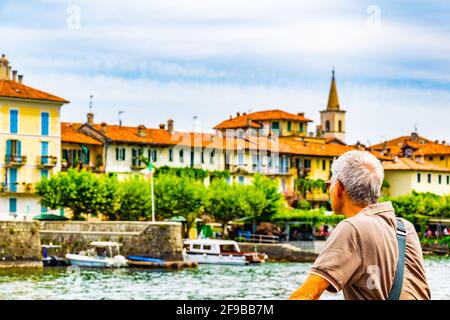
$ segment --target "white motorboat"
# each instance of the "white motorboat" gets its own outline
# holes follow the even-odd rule
[[[236,265],[246,265],[252,263],[260,263],[264,262],[267,256],[264,254],[259,254],[255,252],[241,252],[237,242],[230,240],[200,239],[195,240],[184,240],[183,259],[188,262],[196,262],[200,264],[213,264]]]
[[[120,267],[127,267],[127,261],[125,257],[120,254],[120,246],[118,243],[114,242],[97,241],[89,244],[89,249],[81,252],[77,254],[67,254],[66,257],[70,264],[85,267],[99,267],[103,268]]]

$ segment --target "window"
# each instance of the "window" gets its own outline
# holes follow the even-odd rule
[[[309,159],[305,159],[304,162],[304,167],[308,169],[312,168],[311,167],[311,160]]]
[[[10,133],[17,133],[18,131],[18,110],[10,110]]]
[[[340,119],[338,122],[338,131],[341,132],[343,131],[342,125],[342,121]]]
[[[143,151],[144,150],[140,149],[133,148],[132,151],[132,166],[136,167],[141,165],[141,157],[143,153]]]
[[[438,183],[441,184],[442,184],[442,175],[438,175]]]
[[[203,245],[203,250],[207,250],[210,251],[211,249],[211,245]]]
[[[41,211],[40,209],[41,213],[45,214],[46,213],[47,213],[48,210],[47,207],[41,205]]]
[[[48,162],[48,155],[49,143],[47,142],[41,142],[41,163],[43,164],[47,164]]]
[[[47,178],[49,177],[49,173],[48,169],[41,169],[40,174],[41,178],[45,178],[43,177]]]
[[[240,152],[238,154],[238,164],[239,166],[243,166],[244,164],[244,153]]]
[[[299,132],[304,132],[304,124],[305,123],[301,122],[299,124]]]
[[[238,178],[238,182],[241,184],[245,183],[244,182],[244,176],[239,176]]]
[[[169,149],[169,161],[172,162],[173,160],[173,149],[171,149],[173,148]]]
[[[330,126],[330,122],[328,119],[325,123],[325,130],[326,132],[330,132],[331,130]]]
[[[148,152],[148,159],[152,162],[157,162],[157,150],[155,149],[149,149]]]
[[[290,131],[292,130],[292,125],[291,121],[288,121],[287,124],[287,130]]]
[[[47,112],[42,112],[41,115],[41,134],[46,136],[49,135],[49,113]]]
[[[15,198],[9,198],[9,212],[12,214],[17,214],[17,199]]]
[[[12,192],[16,192],[17,190],[17,168],[9,168],[7,173],[9,173],[9,188]]]
[[[450,184],[450,176],[447,176],[446,179],[447,186],[448,185]]]
[[[273,131],[279,132],[280,127],[280,123],[278,122],[272,122],[272,125],[271,126]]]
[[[433,161],[433,156],[429,156],[428,160],[429,158],[429,161]]]
[[[179,160],[182,164],[184,161],[184,151],[182,148],[179,152]]]
[[[427,178],[428,183],[431,183],[432,181],[432,176],[433,175],[429,174],[428,173]]]
[[[204,150],[202,150],[201,153],[201,163],[204,164],[205,163],[204,160]]]
[[[201,245],[197,244],[194,244],[193,247],[193,249],[200,250],[201,249]]]
[[[6,162],[22,162],[21,151],[21,141],[19,140],[7,140],[6,143],[7,143],[6,148]]]
[[[417,182],[420,183],[421,183],[421,173],[417,173]]]
[[[215,152],[215,150],[212,150],[210,154],[210,164],[214,164]]]
[[[325,160],[323,160],[322,163],[322,170],[326,170],[326,165],[327,161]]]
[[[442,161],[446,159],[445,158],[444,156],[440,156],[440,160]]]
[[[124,148],[116,148],[116,160],[119,161],[125,161],[126,157],[126,149]]]

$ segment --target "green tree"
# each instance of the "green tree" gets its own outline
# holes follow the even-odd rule
[[[285,199],[282,193],[280,193],[278,189],[278,185],[275,180],[262,176],[258,174],[254,176],[252,186],[253,186],[264,194],[265,201],[262,210],[261,214],[256,217],[258,221],[265,220],[269,220],[272,215],[280,211],[284,207],[285,203]]]
[[[151,191],[150,182],[140,175],[134,175],[125,180],[120,182],[121,199],[120,204],[120,210],[109,215],[110,220],[129,220],[133,221],[144,220],[151,220]]]
[[[72,219],[77,220],[82,219],[82,214],[88,214],[95,216],[102,214],[113,214],[119,209],[120,203],[120,192],[117,179],[115,176],[96,175],[85,170],[80,171],[69,168],[68,172],[62,172],[50,178],[43,178],[36,186],[36,192],[41,198],[40,203],[44,206],[54,210],[62,207],[66,207],[71,209],[73,213]]]
[[[155,205],[155,210],[158,214],[158,218],[170,218],[178,216],[184,217],[185,221],[183,233],[184,237],[188,238],[188,233],[194,224],[196,218],[200,216],[204,209],[206,198],[206,188],[202,182],[185,175],[179,176],[171,174],[160,174],[154,183]]]
[[[223,227],[223,231],[225,238],[227,235],[227,225],[230,221],[250,215],[252,210],[252,207],[248,200],[247,190],[246,186],[235,184],[230,185],[222,179],[217,179],[210,184],[208,190],[208,195],[206,208],[206,212],[212,216],[214,220],[221,223]]]

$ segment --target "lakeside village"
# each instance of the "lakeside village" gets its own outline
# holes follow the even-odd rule
[[[346,145],[346,112],[339,103],[335,74],[333,69],[327,105],[320,112],[320,124],[311,129],[311,121],[303,112],[293,113],[278,109],[224,115],[224,121],[214,126],[212,133],[177,131],[173,118],[156,126],[97,123],[92,108],[86,119],[68,123],[60,121],[60,111],[69,101],[26,85],[23,76],[12,69],[6,55],[0,57],[0,154],[1,183],[0,188],[0,264],[7,266],[38,263],[57,264],[69,261],[74,264],[96,266],[126,265],[161,266],[168,261],[178,261],[175,266],[193,266],[199,263],[247,264],[268,259],[286,261],[313,261],[316,255],[314,244],[326,239],[336,224],[344,218],[331,212],[328,186],[331,165],[334,159],[349,150],[367,150],[381,160],[384,167],[383,199],[392,201],[397,214],[413,222],[421,237],[425,252],[448,254],[450,219],[450,145],[444,140],[429,140],[415,132],[370,146],[360,144]],[[127,259],[117,253],[120,244],[121,252]],[[61,254],[49,254],[53,250]]]

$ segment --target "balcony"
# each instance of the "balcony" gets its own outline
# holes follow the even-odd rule
[[[7,154],[5,157],[5,163],[6,167],[19,167],[24,165],[27,161],[27,157],[22,155],[11,154]]]
[[[52,156],[45,155],[38,157],[38,166],[44,168],[50,168],[56,166],[58,160],[56,156]]]
[[[310,192],[309,191],[306,195],[306,200],[310,201],[319,202],[326,202],[330,200],[330,197],[328,193]]]
[[[135,163],[134,160],[131,166],[131,169],[134,170],[142,170],[146,168],[147,166],[146,167],[145,163],[136,161]]]
[[[306,178],[309,174],[311,172],[311,168],[307,167],[303,167],[305,168],[298,168],[297,170],[297,174],[298,178]]]
[[[25,182],[21,183],[17,182],[7,185],[3,183],[0,187],[0,193],[8,195],[9,194],[33,194],[34,192],[34,184]]]

